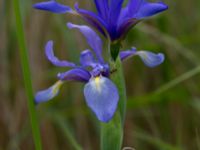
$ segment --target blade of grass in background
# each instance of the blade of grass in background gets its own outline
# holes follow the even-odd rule
[[[31,75],[30,71],[28,55],[26,47],[24,34],[23,30],[23,26],[21,17],[19,5],[19,1],[18,0],[14,0],[14,11],[16,19],[16,29],[17,35],[20,51],[20,56],[22,67],[24,80],[26,93],[28,98],[28,106],[30,117],[32,127],[32,131],[36,150],[42,150],[41,140],[39,127],[36,113],[35,108],[33,92],[32,88]]]
[[[71,145],[72,145],[75,150],[82,150],[81,146],[78,144],[71,132],[69,128],[67,127],[65,119],[60,115],[58,114],[51,114],[51,117],[54,123],[59,127],[60,127],[60,128],[63,132],[66,137]]]
[[[178,84],[196,75],[200,73],[200,66],[197,66],[197,67],[187,72],[173,80],[164,85],[157,89],[154,93],[157,94],[161,94],[166,91],[174,87]]]
[[[130,97],[128,100],[127,106],[130,108],[144,106],[151,103],[155,103],[166,99],[161,99],[160,96],[162,94],[173,88],[179,84],[191,78],[200,73],[200,66],[198,66],[193,69],[185,73],[163,85],[153,92],[146,95],[144,95],[136,97]]]
[[[135,132],[133,132],[133,134],[136,138],[145,142],[147,142],[155,147],[160,150],[182,150],[181,148],[174,146],[173,146],[170,144],[166,143],[159,138],[153,137],[147,134],[140,131],[141,132],[137,131]]]
[[[156,38],[158,41],[159,42],[169,46],[173,48],[171,50],[175,51],[186,58],[194,64],[197,65],[200,63],[199,59],[193,52],[182,45],[181,42],[180,42],[175,38],[167,34],[161,32],[157,29],[151,26],[147,25],[143,23],[144,24],[140,24],[140,26],[137,26],[137,29],[151,36]]]

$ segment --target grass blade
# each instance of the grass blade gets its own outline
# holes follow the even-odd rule
[[[22,67],[24,80],[25,88],[28,100],[28,106],[31,123],[32,127],[32,131],[36,150],[42,150],[41,140],[37,117],[35,109],[34,99],[32,87],[31,76],[29,64],[28,54],[27,52],[25,40],[23,29],[23,25],[21,17],[20,9],[19,4],[19,0],[14,0],[14,9],[16,21],[16,27],[17,37],[19,45],[20,58]]]
[[[51,117],[55,124],[60,127],[66,137],[71,145],[72,145],[75,150],[82,150],[81,146],[78,144],[71,132],[69,128],[67,127],[66,122],[63,117],[60,116],[62,115],[53,114]]]

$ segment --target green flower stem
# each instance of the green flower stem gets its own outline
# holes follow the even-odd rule
[[[126,95],[125,82],[123,73],[122,64],[120,59],[118,55],[120,46],[120,44],[115,44],[117,45],[112,45],[110,49],[110,52],[113,59],[110,62],[110,66],[112,74],[111,75],[111,80],[114,82],[118,89],[120,100],[119,98],[118,108],[115,114],[115,115],[111,121],[107,123],[101,123],[101,150],[121,150],[122,146],[123,136],[123,129],[125,117],[126,109]]]
[[[115,114],[115,115],[112,120],[108,123],[101,123],[101,150],[121,150],[123,137],[123,129],[121,121],[121,119],[119,111],[118,110]]]
[[[26,47],[24,34],[23,30],[23,26],[21,16],[19,5],[19,1],[18,0],[14,0],[14,9],[16,20],[16,28],[17,36],[19,44],[21,62],[22,66],[24,80],[26,92],[28,99],[28,106],[30,117],[32,128],[33,136],[36,150],[42,150],[41,140],[37,117],[35,109],[34,99],[32,87],[31,76],[30,70],[29,63],[28,55]]]
[[[119,57],[118,57],[115,62],[111,62],[110,65],[111,63],[111,68],[113,68],[112,71],[113,69],[113,74],[111,76],[112,81],[114,82],[118,89],[118,92],[120,97],[118,106],[118,110],[119,110],[122,122],[122,126],[124,124],[126,111],[126,101],[127,99],[126,94],[126,90],[124,76],[123,72],[122,63]]]

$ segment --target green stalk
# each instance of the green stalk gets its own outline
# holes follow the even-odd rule
[[[26,47],[25,39],[23,29],[23,25],[21,17],[20,9],[18,0],[14,0],[14,10],[16,21],[16,29],[18,41],[20,49],[20,57],[23,73],[25,87],[27,98],[28,96],[28,106],[30,118],[31,123],[32,127],[33,136],[36,150],[42,150],[41,140],[37,117],[35,109],[34,99],[32,87],[31,76],[29,64],[28,53]]]
[[[114,82],[118,89],[118,92],[120,97],[118,106],[118,110],[119,110],[122,122],[122,126],[124,124],[126,111],[126,101],[127,99],[126,94],[126,90],[124,76],[123,72],[122,63],[119,57],[117,57],[116,61],[110,63],[112,68],[113,68],[114,72],[111,76],[112,81]]]
[[[121,150],[123,137],[123,129],[121,121],[121,119],[119,111],[118,110],[115,114],[115,115],[112,120],[108,123],[101,123],[101,150]]]
[[[110,46],[110,51],[112,58],[112,59],[110,62],[110,66],[112,74],[111,75],[111,80],[114,82],[118,89],[120,100],[119,98],[118,108],[112,120],[108,123],[101,123],[101,150],[121,150],[122,146],[123,136],[123,129],[125,117],[126,109],[126,93],[124,77],[123,73],[122,64],[120,59],[118,55],[119,53],[120,45],[118,42],[117,44],[113,45]]]

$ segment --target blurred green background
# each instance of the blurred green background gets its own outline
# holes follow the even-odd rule
[[[165,62],[158,67],[153,69],[145,67],[140,59],[136,58],[128,60],[124,64],[124,71],[126,82],[128,100],[127,105],[127,112],[124,135],[124,147],[132,147],[138,150],[200,150],[200,58],[200,0],[164,0],[169,6],[169,10],[138,25],[130,31],[126,39],[123,43],[123,50],[134,46],[141,50],[150,50],[156,52],[163,52],[166,57]],[[0,94],[0,150],[33,150],[34,146],[31,133],[31,129],[27,106],[27,99],[25,95],[22,72],[19,55],[19,49],[16,36],[16,32],[15,19],[13,9],[13,2],[10,0],[0,0]],[[34,10],[31,5],[39,0],[20,0],[20,6],[23,17],[26,42],[28,47],[29,59],[31,66],[32,79],[34,92],[48,87],[56,81],[56,74],[67,69],[55,67],[48,62],[44,53],[44,46],[48,40],[54,40],[55,46],[55,53],[60,58],[69,60],[79,63],[79,51],[89,48],[83,36],[78,32],[74,30],[70,30],[66,28],[66,22],[70,21],[74,23],[85,24],[80,18],[71,16],[66,14],[62,15],[57,15],[41,11]],[[37,109],[40,122],[40,126],[42,138],[42,142],[44,150],[72,150],[77,149],[80,145],[85,150],[99,150],[99,129],[98,122],[94,116],[86,106],[83,95],[83,85],[78,83],[68,82],[62,89],[58,97],[51,101],[40,105]],[[60,2],[73,6],[75,1],[79,1],[80,7],[95,10],[92,0],[60,0]]]

